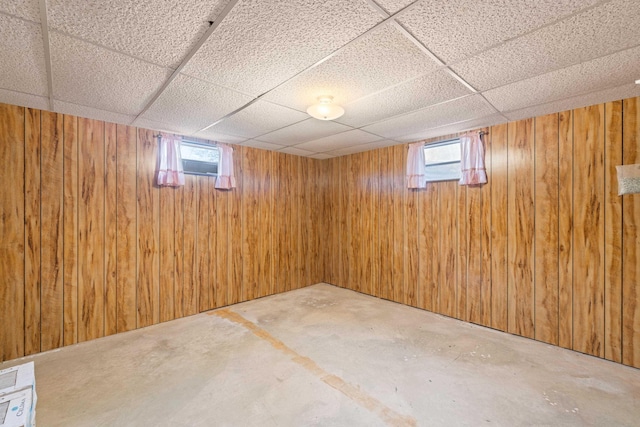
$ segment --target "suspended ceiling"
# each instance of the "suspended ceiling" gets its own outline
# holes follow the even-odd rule
[[[640,1],[634,0],[215,0],[0,0],[0,101],[191,136],[323,159],[598,103],[640,95],[640,42]],[[321,95],[332,95],[347,113],[332,123],[310,118],[304,111]]]

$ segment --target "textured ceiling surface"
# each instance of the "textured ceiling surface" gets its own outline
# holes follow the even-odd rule
[[[452,133],[603,102],[640,95],[640,40],[640,1],[634,0],[97,0],[0,0],[0,101],[213,140],[323,159]],[[346,113],[332,123],[310,118],[305,111],[321,95],[331,95]]]

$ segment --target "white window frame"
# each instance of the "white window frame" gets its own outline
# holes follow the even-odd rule
[[[219,157],[220,155],[218,146],[202,142],[191,140],[183,140],[181,142],[181,155],[183,146],[188,146],[206,149],[209,150],[214,150],[218,152],[218,162],[208,162],[191,159],[182,158],[182,162],[184,174],[206,176],[217,176],[219,169]],[[193,170],[193,166],[198,167],[214,169],[214,171],[202,172],[204,171]]]
[[[460,138],[455,138],[451,139],[445,140],[427,144],[423,147],[425,158],[425,178],[426,182],[440,182],[458,180],[461,178],[461,159],[437,162],[430,162],[427,160],[428,156],[428,150],[431,149],[448,145],[457,145],[459,150],[460,144]],[[436,176],[430,175],[430,169],[440,166],[447,165],[454,165],[456,164],[459,166],[455,169],[458,173],[444,176],[440,175]]]

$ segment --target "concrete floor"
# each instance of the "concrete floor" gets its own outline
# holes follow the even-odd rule
[[[37,426],[252,426],[501,425],[584,425],[607,426],[640,424],[640,371],[566,350],[476,326],[324,284],[314,286],[139,330],[1,364],[0,369],[31,360],[35,360],[38,399]]]

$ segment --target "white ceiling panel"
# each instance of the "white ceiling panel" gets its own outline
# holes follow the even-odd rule
[[[308,114],[264,101],[257,101],[242,111],[216,125],[212,128],[214,131],[252,138],[310,118]]]
[[[439,65],[425,55],[411,42],[392,25],[383,25],[345,48],[329,59],[318,66],[301,74],[268,94],[266,99],[304,111],[311,105],[317,103],[317,98],[322,95],[330,95],[334,97],[333,103],[341,105],[436,69]]]
[[[380,6],[389,14],[393,14],[404,8],[412,3],[413,3],[417,0],[373,0]]]
[[[640,46],[625,51],[535,77],[485,92],[485,96],[495,107],[504,112],[525,108],[531,106],[571,97],[581,94],[623,85],[635,81],[640,75]]]
[[[0,88],[42,96],[48,96],[47,79],[43,43],[40,25],[0,14]]]
[[[361,144],[368,143],[382,139],[381,137],[358,129],[348,131],[297,145],[295,147],[316,152],[324,152]]]
[[[316,153],[314,153],[314,152],[297,148],[293,147],[287,147],[278,151],[288,154],[290,154],[300,156],[308,156]]]
[[[381,16],[363,1],[326,0],[321,2],[305,0],[273,0],[268,2],[240,1],[184,69],[185,73],[256,96],[269,90],[313,64],[381,21]]]
[[[202,138],[207,140],[212,141],[231,144],[239,144],[245,142],[246,138],[230,135],[222,134],[209,129],[193,134],[193,136],[197,138]]]
[[[364,127],[363,130],[392,139],[405,135],[414,134],[436,127],[467,120],[483,117],[495,113],[479,95],[474,95],[449,102],[428,107],[421,110]]]
[[[458,133],[499,124],[506,123],[507,119],[501,115],[496,113],[491,115],[442,126],[411,134],[408,134],[401,137],[395,138],[397,141],[406,142],[413,142]]]
[[[561,100],[549,103],[526,108],[506,113],[504,114],[511,120],[517,120],[544,115],[587,106],[633,97],[640,96],[640,85],[630,83],[621,86]]]
[[[136,117],[133,115],[120,114],[112,112],[75,104],[58,100],[54,100],[54,110],[59,113],[72,115],[92,119],[121,124],[130,125]]]
[[[0,89],[0,103],[16,105],[31,108],[45,110],[49,110],[49,101],[47,97],[45,97],[19,92],[4,89]]]
[[[242,143],[243,146],[247,146],[255,148],[263,149],[273,151],[277,151],[281,149],[286,148],[286,146],[259,141],[255,140],[251,139],[253,140],[249,140]]]
[[[40,22],[39,0],[0,0],[0,12],[4,13],[29,20],[38,23]]]
[[[309,155],[308,157],[316,159],[323,160],[335,157],[337,156],[326,154],[328,153],[317,153],[315,154]]]
[[[310,117],[309,119],[261,136],[258,139],[261,141],[273,143],[289,146],[294,145],[347,131],[353,128],[335,122],[318,120]]]
[[[640,0],[617,0],[586,11],[555,24],[516,39],[454,66],[455,71],[477,89],[486,90],[516,81],[521,80],[581,62],[589,60],[640,44],[640,32],[637,27],[640,22]]]
[[[376,94],[362,98],[352,103],[345,105],[345,115],[336,121],[355,127],[359,127],[380,121],[387,118],[406,113],[448,100],[471,94],[472,92],[444,70],[437,71],[414,79]]]
[[[401,23],[436,55],[446,63],[451,63],[470,56],[499,43],[518,36],[597,3],[601,0],[454,0],[424,0],[398,19]]]
[[[134,116],[134,121],[133,123],[136,127],[155,130],[163,132],[179,134],[186,134],[180,126],[164,123],[159,122],[143,118],[137,118],[136,120]]]
[[[175,68],[209,27],[208,21],[214,20],[230,0],[195,0],[165,1],[145,0],[141,1],[121,0],[47,0],[49,23],[50,28],[62,31],[69,34],[154,63]]]
[[[379,141],[342,148],[325,153],[327,154],[337,156],[352,154],[386,147],[396,145],[398,145],[398,142],[391,140],[381,140]]]
[[[224,116],[252,100],[252,98],[234,91],[183,75],[178,75],[161,95],[141,117],[180,127],[185,133],[190,134],[198,131],[213,123]]]
[[[168,77],[171,72],[166,68],[161,67],[57,33],[50,33],[54,98],[67,102],[122,114],[134,115],[140,112],[145,105]]]

